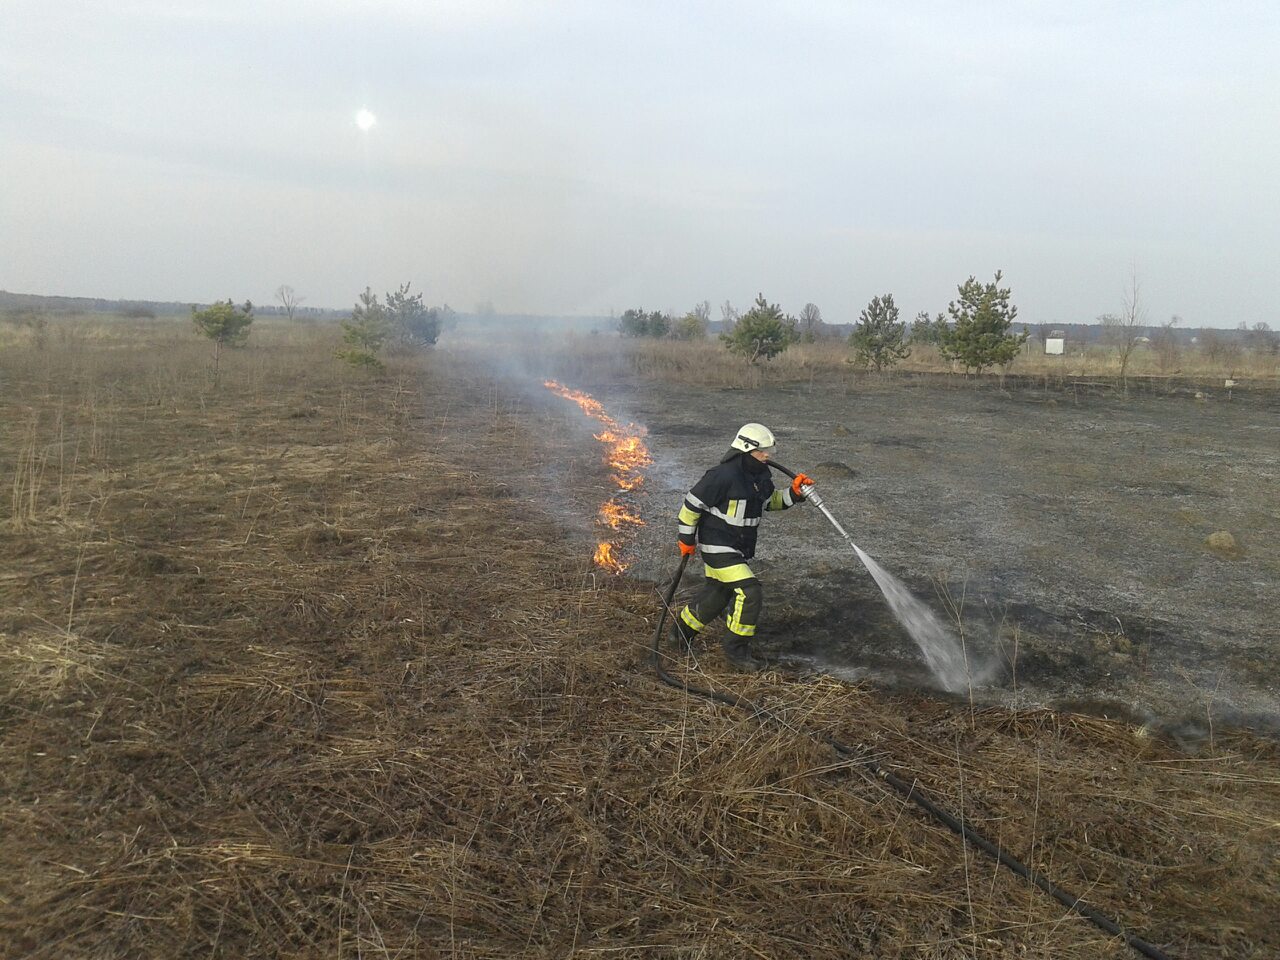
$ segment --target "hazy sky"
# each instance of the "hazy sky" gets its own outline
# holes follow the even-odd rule
[[[1153,323],[1178,313],[1189,326],[1280,321],[1280,2],[727,3],[279,0],[0,0],[0,288],[18,292],[190,301],[228,297],[266,302],[287,282],[313,305],[346,306],[367,283],[381,292],[405,280],[464,311],[487,299],[503,312],[604,313],[633,306],[684,311],[700,299],[746,306],[759,290],[794,313],[811,300],[832,320],[851,320],[871,296],[891,291],[905,316],[944,309],[960,280],[1002,269],[1025,321],[1086,321],[1118,307],[1133,264]],[[378,116],[366,133],[354,121],[361,107]]]

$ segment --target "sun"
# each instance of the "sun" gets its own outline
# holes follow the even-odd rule
[[[357,112],[355,119],[355,123],[359,129],[366,132],[372,128],[377,122],[377,116],[364,107]]]

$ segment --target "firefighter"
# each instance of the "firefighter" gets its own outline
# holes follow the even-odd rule
[[[700,545],[707,580],[698,598],[684,608],[672,626],[671,639],[678,646],[689,646],[694,636],[725,610],[728,632],[723,641],[726,658],[735,666],[748,669],[762,665],[751,653],[751,638],[755,635],[762,606],[762,588],[747,563],[754,555],[758,529],[763,511],[785,510],[804,500],[813,478],[798,473],[789,488],[775,490],[767,463],[776,447],[773,433],[760,423],[748,423],[740,429],[719,465],[708,470],[685,496],[678,518],[680,554],[690,557]]]

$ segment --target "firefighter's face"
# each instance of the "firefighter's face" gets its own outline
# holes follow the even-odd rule
[[[770,459],[771,453],[768,451],[760,449],[751,451],[750,455],[754,458],[763,463],[767,463]]]

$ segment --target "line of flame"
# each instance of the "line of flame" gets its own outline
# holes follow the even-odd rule
[[[601,404],[585,392],[567,387],[553,380],[545,380],[544,386],[556,394],[577,404],[585,414],[603,424],[606,429],[592,435],[605,446],[604,462],[610,468],[613,481],[622,492],[633,492],[644,482],[643,470],[654,462],[642,438],[648,433],[644,428],[633,424],[622,425],[608,415]],[[643,526],[644,521],[615,497],[600,506],[596,524],[618,532],[625,526]],[[597,565],[616,574],[624,571],[628,565],[618,558],[621,544],[606,538],[598,544],[593,559]]]

